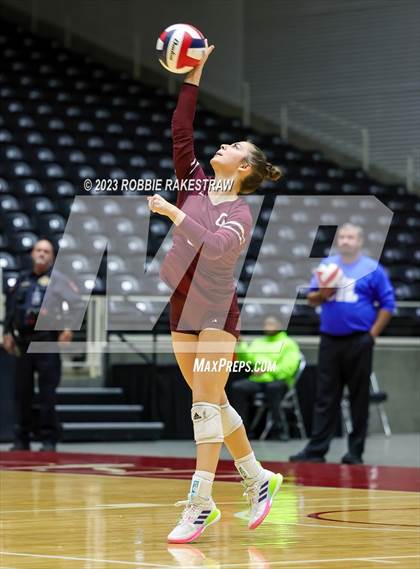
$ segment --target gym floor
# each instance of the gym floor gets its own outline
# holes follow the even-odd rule
[[[285,481],[269,515],[262,526],[253,532],[247,529],[247,508],[238,476],[231,461],[221,460],[214,488],[214,497],[222,513],[222,520],[206,531],[196,544],[170,546],[165,539],[179,517],[180,509],[173,506],[175,501],[185,499],[194,467],[194,458],[180,458],[195,451],[191,443],[159,443],[94,445],[97,450],[113,454],[89,454],[88,445],[77,445],[80,453],[75,453],[76,445],[61,445],[58,453],[1,452],[0,457],[0,568],[5,569],[98,569],[125,567],[137,569],[171,568],[266,569],[281,567],[365,569],[380,563],[403,569],[419,568],[419,516],[420,478],[418,468],[387,466],[351,466],[335,464],[294,464],[266,461],[265,466],[285,474]],[[301,444],[269,443],[256,444],[258,455],[271,453],[284,455],[299,449]],[[123,454],[131,447],[135,452],[134,456]],[[333,450],[338,456],[344,451],[342,446]],[[412,438],[412,449],[418,439]]]

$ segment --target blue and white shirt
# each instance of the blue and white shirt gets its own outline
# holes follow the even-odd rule
[[[395,308],[395,299],[393,287],[383,267],[376,261],[366,256],[361,256],[354,262],[349,264],[344,263],[340,255],[335,255],[324,259],[321,264],[335,263],[342,268],[343,275],[335,294],[324,302],[321,307],[321,319],[320,332],[336,336],[342,336],[358,332],[366,332],[370,330],[376,319],[378,310],[383,309],[392,313]],[[318,290],[317,278],[313,276],[310,286],[311,291]]]

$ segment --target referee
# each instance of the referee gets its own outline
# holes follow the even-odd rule
[[[63,274],[55,272],[54,280],[49,283],[54,260],[54,251],[52,243],[45,239],[36,242],[31,253],[32,261],[32,270],[23,271],[7,297],[4,337],[4,349],[16,358],[14,385],[15,385],[15,442],[11,450],[30,450],[31,431],[33,430],[32,407],[34,392],[34,374],[37,374],[39,390],[39,422],[38,429],[42,445],[40,451],[55,451],[58,433],[55,409],[56,389],[61,379],[61,361],[58,353],[27,353],[28,345],[33,341],[69,343],[72,339],[71,324],[71,314],[78,313],[77,306],[80,301],[80,296],[76,285]],[[48,319],[50,330],[36,331],[35,326],[40,313]],[[43,307],[43,300],[48,286],[49,294],[47,305]],[[58,333],[55,329],[62,329]]]
[[[334,263],[340,266],[344,274],[339,289],[318,289],[315,276],[312,280],[308,300],[311,306],[321,306],[320,329],[321,334],[318,361],[318,376],[311,439],[301,452],[290,457],[291,462],[326,462],[324,458],[336,429],[344,385],[348,386],[353,429],[348,438],[348,452],[341,458],[344,464],[363,464],[362,458],[368,425],[370,376],[372,369],[372,357],[375,340],[381,333],[389,321],[394,310],[395,301],[393,288],[383,267],[374,260],[361,254],[363,243],[363,231],[361,227],[347,222],[339,228],[337,237],[338,255],[324,259],[323,263]]]

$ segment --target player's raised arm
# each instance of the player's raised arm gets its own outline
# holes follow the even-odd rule
[[[206,50],[200,64],[191,71],[187,75],[179,93],[178,102],[172,118],[173,159],[176,175],[179,180],[197,176],[197,171],[201,169],[194,152],[193,128],[198,92],[198,87],[204,65],[208,57],[215,47],[210,45]],[[201,171],[201,177],[204,177],[204,172]]]

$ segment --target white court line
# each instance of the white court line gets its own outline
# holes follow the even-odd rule
[[[68,561],[86,561],[98,563],[110,564],[114,564],[134,566],[135,565],[139,567],[140,566],[162,568],[167,568],[172,566],[166,565],[162,565],[154,563],[139,562],[112,560],[102,559],[98,559],[86,557],[64,556],[53,555],[39,554],[23,553],[9,552],[0,551],[0,556],[5,555],[3,556],[25,557],[43,559],[54,559]]]
[[[415,529],[382,528],[370,527],[351,526],[347,523],[340,525],[331,525],[312,523],[286,522],[274,521],[267,519],[265,522],[266,525],[291,526],[312,527],[319,529],[334,529],[345,530],[360,531],[364,532],[368,531],[377,532],[412,533],[418,534],[419,530]],[[242,512],[234,513],[234,516],[240,519],[249,520],[247,511]],[[337,523],[343,523],[338,521]]]
[[[39,509],[13,510],[2,510],[2,515],[6,514],[23,513],[28,514],[33,513],[56,512],[90,511],[94,511],[118,509],[154,508],[163,507],[170,507],[175,506],[173,502],[169,503],[140,503],[118,504],[107,504],[88,507],[51,508]]]
[[[47,508],[33,509],[29,508],[25,509],[7,510],[2,509],[2,515],[9,514],[16,514],[21,513],[25,514],[42,513],[84,511],[94,511],[118,509],[154,508],[167,507],[174,507],[174,502],[164,503],[139,503],[131,502],[129,503],[121,503],[99,504],[95,506],[84,507],[52,508]],[[218,502],[219,506],[230,505],[244,505],[244,500],[237,500],[235,501],[228,501]],[[368,503],[359,503],[351,501],[350,508],[355,506],[360,507],[372,507],[373,512],[375,509],[375,505]],[[323,508],[343,508],[343,503],[333,504],[323,503],[322,504]],[[349,510],[342,509],[341,512],[345,513]],[[396,508],[403,510],[405,506],[401,506],[401,508]],[[288,497],[284,493],[283,496]]]
[[[58,559],[67,561],[87,561],[97,563],[125,565],[141,567],[164,568],[179,567],[178,563],[176,566],[167,564],[163,565],[159,564],[135,561],[124,561],[99,559],[84,557],[62,556],[24,553],[6,552],[0,551],[0,555],[21,557],[25,557],[47,559]],[[278,561],[270,561],[270,566],[279,565],[297,565],[331,563],[339,563],[346,562],[363,561],[376,563],[384,561],[391,561],[405,559],[419,559],[420,555],[401,555],[399,556],[384,556],[362,557],[347,557],[339,558],[290,560]],[[243,563],[225,563],[220,566],[223,568],[236,568],[243,569]],[[184,565],[182,569],[194,569],[196,565],[191,566]]]
[[[370,561],[374,563],[385,564],[396,564],[396,561],[384,560],[373,559]]]

